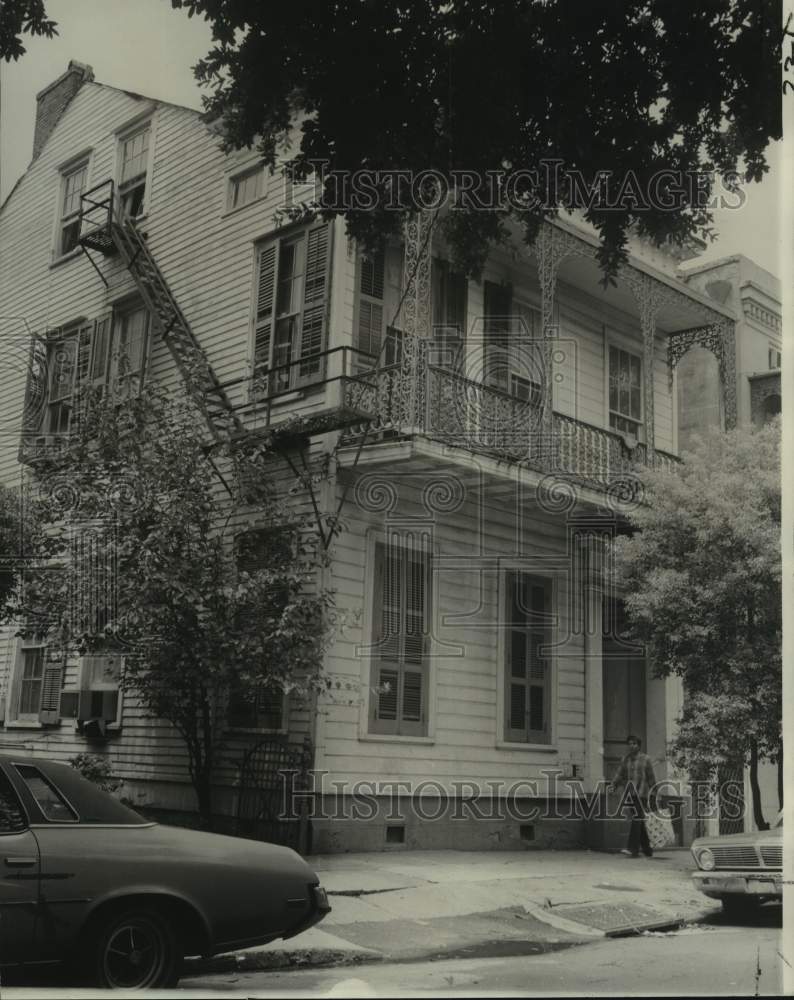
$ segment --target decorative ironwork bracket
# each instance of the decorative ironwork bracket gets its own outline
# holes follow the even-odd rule
[[[672,390],[674,368],[682,357],[693,347],[698,346],[712,352],[717,359],[723,390],[725,421],[726,429],[734,428],[737,423],[735,325],[732,320],[725,318],[715,322],[673,333],[668,335],[668,361],[669,385]]]

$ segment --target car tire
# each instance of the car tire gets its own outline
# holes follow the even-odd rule
[[[122,989],[171,988],[176,986],[180,976],[183,956],[178,939],[165,914],[154,908],[144,907],[132,907],[117,912],[103,924],[87,943],[82,964],[92,985],[104,989]]]
[[[739,917],[754,913],[760,905],[760,901],[757,897],[750,895],[727,895],[721,897],[722,911],[726,916],[735,917]]]

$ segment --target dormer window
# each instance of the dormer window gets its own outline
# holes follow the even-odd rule
[[[119,180],[118,189],[120,202],[123,214],[129,218],[138,218],[144,214],[150,140],[150,124],[146,124],[121,139]]]

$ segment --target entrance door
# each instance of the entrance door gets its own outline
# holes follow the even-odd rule
[[[625,639],[620,639],[625,619],[623,604],[618,600],[605,600],[602,654],[603,696],[604,777],[611,781],[626,750],[626,738],[630,733],[642,739],[642,750],[646,751],[646,713],[645,656],[637,654],[633,646]]]

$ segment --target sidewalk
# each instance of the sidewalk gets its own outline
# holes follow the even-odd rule
[[[686,849],[667,849],[648,859],[599,852],[534,850],[514,852],[404,851],[313,856],[308,859],[328,893],[333,910],[321,924],[290,940],[211,959],[188,960],[185,976],[211,971],[337,965],[384,960],[401,961],[447,957],[533,954],[562,949],[601,937],[672,928],[699,919],[720,906],[697,891],[691,882],[692,857]]]

